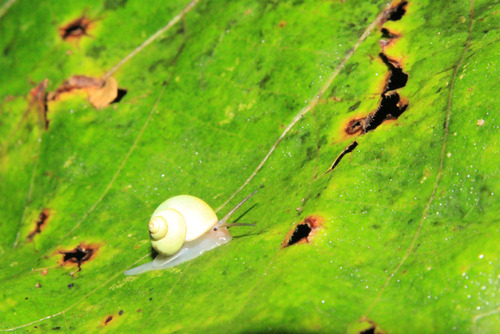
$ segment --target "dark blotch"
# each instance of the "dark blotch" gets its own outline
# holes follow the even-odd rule
[[[395,35],[391,33],[388,29],[384,28],[381,29],[382,38],[387,39],[391,39],[395,37]]]
[[[287,247],[299,243],[306,243],[310,242],[311,238],[315,233],[316,230],[322,226],[323,218],[316,216],[307,216],[303,221],[298,224],[287,233],[285,239],[282,243],[282,247]]]
[[[271,74],[269,73],[267,74],[260,80],[259,85],[260,88],[265,88],[265,87],[270,79],[271,78]]]
[[[360,334],[375,334],[375,327],[371,327],[365,330],[361,331],[360,330]]]
[[[334,161],[331,166],[325,173],[325,174],[332,171],[332,170],[336,168],[336,167],[340,162],[345,155],[354,151],[354,150],[358,145],[357,141],[354,141],[343,150],[337,157]]]
[[[88,245],[84,243],[79,244],[81,245],[76,246],[73,250],[65,251],[59,251],[59,253],[63,255],[63,260],[62,258],[63,265],[70,264],[77,264],[78,268],[78,271],[81,271],[81,267],[82,263],[90,260],[96,252],[100,246],[93,244]]]
[[[35,227],[33,231],[29,233],[28,238],[27,236],[28,241],[32,241],[35,236],[36,235],[41,233],[43,228],[45,227],[47,223],[50,216],[50,210],[48,209],[43,209],[38,218],[35,224]]]
[[[408,103],[404,101],[401,101],[399,94],[394,92],[395,93],[391,93],[382,95],[382,99],[380,104],[378,108],[375,113],[371,114],[366,118],[365,122],[364,133],[375,129],[386,120],[395,119],[399,117],[408,107]]]
[[[73,39],[78,39],[84,36],[88,36],[88,32],[92,24],[92,20],[84,15],[59,28],[59,34],[63,40],[67,41]]]
[[[386,86],[383,93],[393,90],[401,88],[405,86],[408,80],[408,74],[404,73],[401,67],[398,66],[397,62],[389,58],[384,53],[380,53],[379,56],[390,71],[390,75],[387,81]]]
[[[110,103],[112,104],[120,102],[127,93],[128,91],[126,89],[118,88],[117,97]]]
[[[362,131],[364,127],[364,122],[365,118],[356,118],[351,120],[346,124],[345,131],[348,135],[352,135]]]
[[[384,21],[396,21],[401,20],[401,19],[404,15],[406,13],[406,9],[408,2],[406,1],[402,1],[388,10],[387,10],[384,16]]]
[[[294,233],[293,233],[291,238],[288,240],[287,245],[288,246],[292,245],[298,242],[302,239],[308,237],[312,229],[311,228],[308,224],[300,224],[296,226]]]
[[[359,106],[361,103],[361,101],[359,101],[349,107],[348,110],[350,112],[357,110]]]
[[[3,51],[3,54],[6,56],[8,56],[11,52],[15,45],[16,40],[14,37],[5,47]]]

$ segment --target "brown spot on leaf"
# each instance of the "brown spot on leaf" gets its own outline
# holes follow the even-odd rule
[[[96,109],[101,109],[107,106],[117,99],[118,95],[118,85],[116,79],[109,77],[104,83],[101,87],[89,89],[87,90],[89,101]]]
[[[73,91],[79,89],[97,89],[103,86],[104,82],[101,79],[82,75],[74,75],[68,79],[63,82],[60,87],[58,87],[54,94],[53,99],[58,97],[60,94]]]
[[[30,110],[35,109],[39,117],[40,128],[47,130],[49,125],[49,121],[47,117],[47,111],[48,113],[47,104],[47,93],[46,91],[49,80],[48,79],[44,79],[35,87],[30,90],[29,108]]]
[[[361,133],[363,126],[363,122],[367,115],[366,111],[363,112],[361,107],[360,112],[352,113],[347,117],[340,121],[338,131],[333,140],[333,144],[339,143],[357,136],[357,135]]]
[[[77,93],[81,91],[85,92],[87,94],[89,102],[97,109],[101,109],[116,101],[121,99],[126,94],[126,90],[121,89],[120,97],[117,81],[112,77],[105,79],[107,80],[81,75],[75,75],[64,81],[58,89],[53,93],[49,94],[48,98],[53,101],[60,99],[62,95],[70,93]]]
[[[324,221],[322,217],[318,216],[308,216],[301,222],[295,225],[287,234],[281,245],[284,248],[296,244],[302,244],[309,243],[317,232],[322,226]]]
[[[95,22],[88,17],[84,14],[76,19],[66,24],[59,28],[59,34],[63,40],[68,41],[76,41],[80,40],[84,36],[90,36],[89,32],[94,26]]]
[[[87,262],[95,258],[97,251],[101,245],[97,244],[88,244],[82,243],[71,250],[61,250],[56,253],[63,255],[61,262],[62,265],[67,266],[77,266],[79,271],[81,271],[81,265],[85,262]]]
[[[365,121],[367,117],[364,117],[360,118],[354,118],[350,120],[349,120],[344,129],[345,129],[345,133],[349,135],[353,135],[362,132],[362,131],[365,127]]]
[[[286,26],[287,22],[286,21],[282,21],[279,23],[279,27],[280,27],[282,28]]]
[[[401,34],[390,30],[386,28],[382,28],[381,30],[382,38],[379,42],[380,47],[381,47],[383,52],[386,52],[387,49],[392,46],[395,45],[396,41],[401,37]]]
[[[113,317],[114,316],[110,315],[104,320],[104,325],[106,325],[112,321]]]
[[[52,217],[51,210],[46,208],[42,210],[42,211],[39,215],[38,219],[36,220],[34,229],[31,231],[27,237],[27,241],[29,242],[33,241],[33,240],[36,235],[41,233],[44,228],[45,228]]]

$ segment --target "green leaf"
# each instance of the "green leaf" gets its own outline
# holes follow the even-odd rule
[[[99,329],[121,332],[438,332],[494,333],[500,331],[499,190],[500,141],[495,88],[499,86],[498,1],[406,1],[387,5],[385,1],[155,1],[117,0],[74,2],[34,2],[7,0],[0,8],[0,233],[0,330],[53,330],[93,332]],[[123,271],[152,260],[146,223],[157,206],[169,197],[185,193],[205,199],[221,216],[261,185],[265,186],[235,214],[239,223],[256,223],[256,227],[230,227],[234,240],[176,268],[125,277]],[[48,126],[45,130],[43,89],[35,87],[47,79],[47,91],[52,93],[71,76],[114,77],[126,93],[120,101],[97,111],[81,91],[46,97]],[[300,242],[285,247],[296,229],[311,233]]]

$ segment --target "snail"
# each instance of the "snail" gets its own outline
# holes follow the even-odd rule
[[[222,219],[218,220],[214,210],[204,201],[196,197],[188,195],[181,195],[173,197],[163,202],[153,213],[148,226],[152,246],[158,253],[153,261],[131,269],[124,272],[125,275],[134,275],[153,270],[169,268],[198,257],[203,253],[221,245],[228,243],[232,238],[227,227],[232,226],[246,226],[254,224],[235,223],[231,224],[226,223],[232,214],[244,203],[258,191],[254,191],[235,207]]]

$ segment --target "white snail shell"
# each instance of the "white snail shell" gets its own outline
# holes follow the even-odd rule
[[[180,250],[184,242],[195,240],[205,233],[217,224],[218,220],[216,214],[208,204],[202,200],[196,197],[188,195],[179,195],[171,198],[162,203],[154,212],[149,223],[149,229],[152,246],[159,254],[166,255],[171,255]]]
[[[188,195],[175,196],[162,203],[153,213],[148,226],[152,246],[158,253],[157,257],[151,262],[129,270],[125,271],[125,275],[134,275],[152,270],[169,268],[197,257],[205,252],[228,242],[232,239],[225,223],[232,213],[255,193],[254,192],[239,204],[219,222],[214,210],[204,201],[196,197]]]

